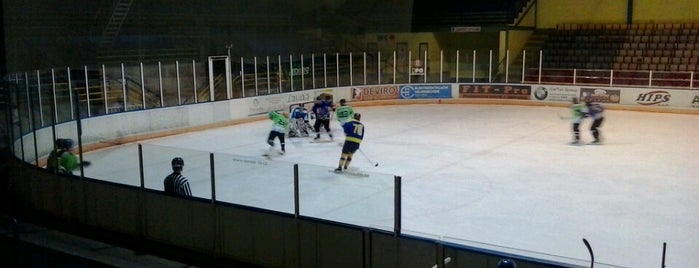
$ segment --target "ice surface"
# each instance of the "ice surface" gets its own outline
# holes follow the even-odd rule
[[[699,262],[699,162],[699,116],[609,110],[601,129],[604,145],[570,146],[571,128],[569,121],[560,119],[559,114],[568,114],[566,108],[515,106],[436,104],[368,107],[355,108],[361,113],[366,132],[361,148],[371,161],[357,152],[350,166],[372,175],[367,179],[334,174],[327,171],[337,167],[341,147],[336,143],[343,139],[339,125],[333,121],[335,142],[311,143],[312,138],[295,138],[287,142],[285,155],[266,160],[260,156],[268,147],[266,140],[271,124],[269,120],[143,141],[147,188],[162,189],[162,180],[169,171],[169,159],[177,154],[185,157],[185,174],[190,178],[194,195],[210,198],[209,153],[215,153],[217,199],[293,213],[292,163],[301,164],[301,213],[311,216],[390,229],[393,223],[393,175],[402,176],[402,231],[467,240],[583,260],[588,259],[588,254],[581,240],[584,236],[593,245],[597,262],[626,267],[656,267],[660,265],[663,241],[668,245],[666,263],[667,267],[690,267]],[[130,144],[86,154],[93,164],[86,172],[86,176],[139,186],[137,145]],[[590,142],[589,120],[582,125],[582,141]],[[235,165],[245,165],[246,174],[236,171]],[[247,163],[235,157],[251,158],[255,163]]]

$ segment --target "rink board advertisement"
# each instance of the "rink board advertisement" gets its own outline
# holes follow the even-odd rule
[[[482,84],[461,84],[459,87],[459,98],[477,98],[500,99],[508,99],[531,100],[531,86],[527,85],[504,85]]]
[[[699,90],[678,90],[664,89],[642,88],[616,88],[596,87],[582,86],[584,87],[557,85],[531,85],[532,89],[531,98],[536,101],[557,102],[570,102],[574,96],[583,101],[589,101],[601,103],[616,104],[635,106],[678,108],[692,108],[699,109]]]
[[[534,85],[532,92],[532,99],[539,101],[562,102],[570,102],[573,97],[579,97],[579,88],[575,87],[552,85]]]
[[[627,105],[654,107],[667,107],[690,108],[699,108],[699,91],[693,90],[675,90],[663,89],[641,88],[630,88],[622,91],[620,104]]]
[[[420,99],[443,98],[452,98],[452,92],[451,85],[447,84],[442,84],[440,85],[406,85],[400,86],[399,95],[401,99]]]
[[[248,105],[248,116],[252,116],[256,115],[265,114],[271,111],[287,111],[290,105],[296,103],[309,102],[315,100],[316,97],[323,93],[332,95],[333,91],[332,89],[323,89],[325,90],[300,91],[275,95],[261,96],[252,98]]]
[[[589,101],[593,102],[602,103],[619,104],[621,99],[621,90],[619,89],[606,88],[596,87],[580,87],[580,95],[579,97],[580,101]]]
[[[385,100],[390,99],[399,99],[399,90],[398,86],[392,85],[381,86],[380,84],[376,86],[352,87],[352,100],[355,101]]]

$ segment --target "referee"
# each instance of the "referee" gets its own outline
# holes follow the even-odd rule
[[[174,157],[171,162],[173,172],[167,176],[164,180],[164,190],[166,194],[174,196],[192,196],[189,184],[187,178],[181,174],[183,169],[184,163],[183,159],[179,157]]]

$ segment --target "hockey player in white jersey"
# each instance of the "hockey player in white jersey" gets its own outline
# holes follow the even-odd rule
[[[310,128],[309,119],[309,114],[303,103],[299,105],[293,109],[289,116],[289,120],[291,126],[289,134],[289,137],[308,137]]]

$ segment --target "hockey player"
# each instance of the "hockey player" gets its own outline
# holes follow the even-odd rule
[[[343,145],[340,159],[338,164],[338,168],[334,170],[336,173],[340,173],[344,170],[347,170],[354,154],[359,148],[364,135],[364,125],[360,122],[361,114],[357,113],[353,115],[353,119],[351,119],[342,126],[345,134],[345,141]]]
[[[352,119],[355,113],[352,107],[346,104],[346,100],[342,98],[339,102],[340,107],[336,108],[335,114],[336,112],[336,118],[339,122],[341,126],[345,123]]]
[[[268,113],[269,118],[273,123],[272,128],[268,136],[267,143],[271,146],[270,151],[274,146],[274,139],[278,138],[280,142],[281,152],[279,153],[284,154],[285,152],[285,135],[288,130],[289,126],[289,121],[286,116],[281,114],[276,111],[272,111]]]
[[[305,137],[309,136],[309,128],[310,130],[309,121],[309,115],[307,110],[303,104],[299,104],[298,106],[294,108],[289,117],[291,127],[290,128],[289,137],[294,137],[301,136]]]
[[[601,141],[599,128],[604,120],[604,107],[598,103],[594,103],[586,100],[587,115],[593,119],[593,121],[591,125],[590,130],[594,138],[593,144],[599,144]]]
[[[572,116],[572,121],[573,141],[570,143],[576,145],[580,143],[580,129],[579,131],[580,124],[587,113],[586,105],[580,104],[578,98],[574,97],[572,100],[571,110]]]
[[[187,179],[182,173],[184,162],[181,157],[176,157],[171,160],[171,165],[173,172],[166,177],[163,182],[164,186],[164,192],[169,195],[178,196],[191,196],[191,190]]]
[[[321,125],[325,129],[329,136],[332,141],[333,137],[331,132],[330,125],[330,119],[332,115],[332,105],[329,101],[323,100],[319,95],[316,99],[316,101],[311,109],[312,115],[315,117],[314,130],[316,132],[316,136],[314,140],[320,140],[320,133]]]
[[[87,161],[79,161],[78,157],[70,150],[74,147],[74,143],[72,139],[64,139],[58,138],[55,143],[55,148],[49,155],[47,162],[47,169],[48,169],[57,174],[68,174],[72,175],[74,170],[78,169],[80,167],[86,167],[90,166],[91,162]]]

